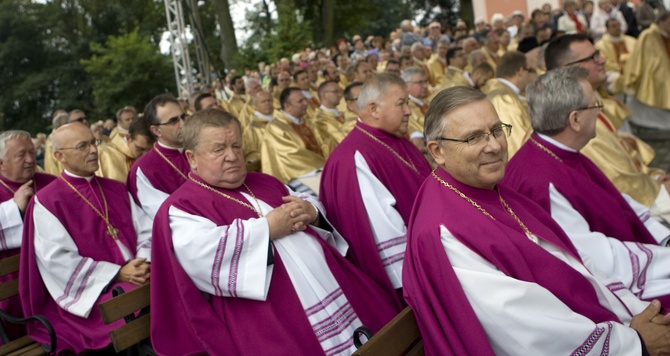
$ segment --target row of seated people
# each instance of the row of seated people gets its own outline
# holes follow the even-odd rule
[[[448,253],[427,258],[441,250],[419,244],[417,257],[412,254],[414,226],[434,235],[440,228],[429,223],[412,225],[412,216],[422,208],[430,210],[420,217],[438,218],[449,232],[450,219],[466,226],[454,236],[465,246],[512,279],[534,282],[544,287],[574,311],[582,311],[592,322],[607,320],[609,328],[626,323],[649,303],[638,300],[658,297],[665,303],[668,276],[656,265],[668,257],[664,245],[670,232],[652,218],[646,206],[624,198],[590,162],[574,169],[593,181],[589,190],[612,198],[600,208],[598,199],[586,199],[572,190],[586,186],[587,180],[558,188],[560,179],[527,194],[552,214],[530,224],[517,195],[491,203],[455,183],[494,191],[507,159],[506,125],[502,125],[494,109],[479,91],[465,90],[465,102],[449,95],[464,91],[463,87],[439,93],[426,114],[427,149],[440,168],[431,176],[429,163],[408,139],[410,116],[408,85],[398,76],[383,74],[367,80],[358,96],[359,121],[326,161],[319,194],[324,205],[306,196],[293,197],[279,181],[265,175],[246,173],[241,127],[235,119],[221,110],[206,110],[183,123],[184,116],[176,100],[161,95],[146,106],[144,115],[159,143],[133,164],[128,177],[128,189],[115,181],[94,177],[98,164],[96,142],[87,128],[77,122],[60,127],[52,137],[55,158],[66,167],[60,178],[44,187],[28,168],[29,180],[10,177],[5,184],[13,183],[19,199],[7,198],[7,207],[17,215],[25,208],[26,223],[15,225],[22,243],[21,296],[24,312],[46,314],[59,329],[59,346],[77,352],[105,347],[107,330],[101,326],[95,305],[108,297],[110,283],[143,284],[152,279],[152,342],[160,354],[237,350],[238,354],[278,349],[282,353],[351,353],[351,329],[364,323],[376,331],[398,312],[405,302],[398,291],[405,283],[433,283],[449,275],[439,275],[438,266],[449,253],[447,238],[441,237]],[[594,137],[601,105],[587,80],[574,79],[570,88],[580,90],[579,103],[568,103],[568,122],[581,136],[561,141],[565,127],[545,129],[534,122],[559,110],[549,107],[535,119],[544,101],[530,101],[534,130],[558,142],[534,135],[522,147],[538,147],[559,164],[570,159],[548,149],[547,142],[567,151],[579,151]],[[453,217],[471,212],[467,204],[492,222],[509,220],[540,247],[545,240],[563,250],[564,262],[548,261],[556,267],[534,275],[527,269],[539,260],[529,261],[522,269],[483,240],[464,240],[489,222]],[[418,300],[434,303],[449,283],[405,289],[405,298],[415,310],[425,338],[441,323],[431,325]],[[467,202],[466,207],[434,209],[448,200],[415,205],[415,198],[436,181]],[[587,290],[582,299],[571,300],[569,285],[554,285],[548,275],[560,271]],[[541,90],[542,78],[570,79],[590,75],[557,70],[537,80],[534,92],[552,98],[556,90]],[[498,331],[481,314],[476,314],[486,334],[496,351],[519,344],[494,341]],[[648,319],[637,343],[623,343],[625,347],[651,345]],[[459,278],[468,299],[475,307],[478,294]],[[283,325],[284,319],[301,315],[294,334]],[[250,336],[261,325],[271,336],[261,342]],[[579,346],[588,336],[581,340],[561,338],[560,347]],[[556,258],[531,249],[523,258]],[[615,293],[628,309],[614,307],[609,293]],[[598,302],[609,314],[592,305],[578,309],[581,300]],[[6,155],[20,162],[31,155],[25,151]],[[524,251],[528,246],[504,245],[505,252]],[[526,167],[519,169],[534,182],[542,180]],[[191,328],[177,334],[174,322]],[[477,320],[465,309],[464,321]],[[40,329],[31,329],[31,335],[40,340]],[[443,192],[432,192],[427,196],[436,200]],[[26,208],[27,197],[40,188]],[[537,173],[555,173],[560,169],[547,169]],[[568,328],[578,335],[584,327]],[[408,228],[410,251],[405,254]],[[461,248],[462,258],[474,258]],[[515,190],[532,187],[527,181]],[[405,255],[413,261],[402,266]],[[497,305],[489,310],[507,311]],[[461,120],[452,125],[446,119]]]

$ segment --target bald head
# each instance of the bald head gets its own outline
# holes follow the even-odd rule
[[[78,122],[74,122],[62,126],[55,131],[52,137],[52,143],[54,151],[54,156],[58,161],[62,162],[64,166],[69,172],[79,176],[86,177],[93,175],[98,168],[98,160],[97,141],[94,137],[89,128]]]

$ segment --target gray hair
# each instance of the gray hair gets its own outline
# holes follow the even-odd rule
[[[68,122],[69,116],[67,113],[63,113],[56,115],[52,120],[52,129],[54,130]]]
[[[0,161],[4,161],[8,158],[6,157],[8,149],[7,146],[7,141],[14,139],[27,139],[33,141],[30,133],[26,131],[20,130],[9,130],[0,134]]]
[[[413,76],[418,75],[426,75],[426,72],[421,68],[413,66],[413,67],[406,68],[401,74],[401,78],[407,83],[411,81]]]
[[[420,42],[416,42],[412,44],[410,48],[410,52],[413,52],[419,49],[423,49],[424,48],[422,43]]]
[[[433,99],[425,116],[424,130],[427,141],[434,140],[441,135],[447,127],[447,123],[445,117],[453,111],[461,107],[471,103],[486,100],[486,95],[480,91],[471,87],[457,86],[443,90]]]
[[[184,149],[194,151],[199,145],[202,131],[208,128],[224,127],[227,128],[234,124],[238,127],[240,136],[242,131],[240,122],[237,118],[228,112],[218,109],[211,108],[195,112],[184,124],[182,128],[182,135],[184,143]]]
[[[588,72],[585,68],[573,67],[554,69],[539,77],[526,88],[530,116],[533,129],[538,133],[553,136],[563,131],[567,126],[568,118],[571,112],[588,104],[579,81],[587,79]]]
[[[357,108],[360,111],[367,107],[367,105],[371,102],[379,101],[388,91],[391,86],[397,85],[406,89],[406,83],[401,78],[394,74],[388,73],[380,73],[366,80],[362,87],[358,97]]]

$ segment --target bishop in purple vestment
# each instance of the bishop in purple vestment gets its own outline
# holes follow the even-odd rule
[[[36,193],[27,208],[19,274],[19,291],[25,315],[43,314],[53,324],[57,338],[57,353],[66,350],[79,354],[86,351],[103,349],[111,343],[108,332],[119,326],[122,321],[108,325],[103,324],[98,307],[99,303],[111,298],[111,290],[117,285],[121,285],[127,290],[134,285],[141,285],[148,282],[150,274],[146,258],[150,252],[142,242],[148,238],[145,231],[143,240],[138,240],[138,232],[134,223],[130,197],[123,184],[116,181],[93,176],[98,167],[96,141],[87,127],[79,123],[73,123],[60,127],[53,135],[54,157],[66,167],[60,177]],[[28,324],[28,334],[39,342],[48,344],[48,335],[41,324]]]
[[[561,226],[573,243],[588,268],[612,289],[626,288],[642,299],[658,298],[665,307],[670,305],[670,249],[657,244],[668,240],[670,230],[654,219],[647,208],[630,197],[619,192],[597,166],[579,151],[595,136],[595,123],[601,108],[590,85],[586,80],[587,72],[580,67],[554,70],[539,78],[531,85],[528,95],[535,133],[510,162],[505,179],[500,183],[519,192],[538,203]],[[556,92],[563,93],[559,98]]]
[[[150,229],[155,215],[166,198],[186,181],[186,175],[189,171],[189,167],[183,152],[181,130],[186,115],[181,108],[178,101],[172,96],[168,94],[162,94],[152,99],[145,107],[142,119],[146,121],[156,139],[154,146],[134,163],[129,172],[126,185],[133,198],[132,203],[138,206],[146,216],[144,229]]]
[[[44,187],[57,177],[50,175],[36,172],[35,149],[29,132],[17,130],[4,131],[0,136],[0,151],[3,155],[0,160],[0,259],[12,256],[20,253],[23,231],[23,217],[29,200],[35,192]],[[0,309],[13,316],[18,317],[23,316],[19,295],[0,302]],[[11,339],[15,339],[20,336],[25,335],[25,327],[20,325],[5,323],[4,326]],[[12,273],[2,277],[0,281],[18,278],[18,273]]]
[[[231,114],[215,109],[208,109],[197,113],[185,124],[183,132],[186,152],[192,170],[187,181],[165,201],[154,221],[151,297],[151,340],[157,354],[270,355],[349,355],[353,352],[352,331],[363,324],[376,332],[400,310],[378,285],[343,257],[348,245],[317,208],[320,204],[307,196],[294,195],[279,180],[264,174],[246,172],[239,122]]]
[[[407,249],[403,278],[406,299],[415,312],[428,355],[545,354],[643,354],[648,350],[670,350],[670,341],[663,337],[670,329],[670,318],[659,314],[661,303],[641,301],[625,290],[612,292],[585,268],[574,246],[556,223],[532,201],[497,184],[504,176],[508,156],[506,139],[511,128],[501,121],[485,95],[471,88],[455,87],[441,92],[432,102],[426,117],[425,131],[428,149],[438,165],[437,170],[426,179],[419,192],[410,218]]]
[[[341,232],[349,244],[348,258],[386,289],[389,294],[396,296],[399,304],[404,305],[401,294],[403,257],[405,252],[407,224],[416,193],[431,169],[423,154],[406,137],[410,112],[408,104],[408,94],[406,85],[402,79],[393,74],[381,74],[365,82],[359,95],[360,121],[328,158],[321,178],[320,198],[334,227]]]

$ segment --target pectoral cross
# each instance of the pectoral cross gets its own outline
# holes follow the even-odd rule
[[[118,229],[114,228],[111,224],[107,224],[107,234],[115,240],[118,240]]]

